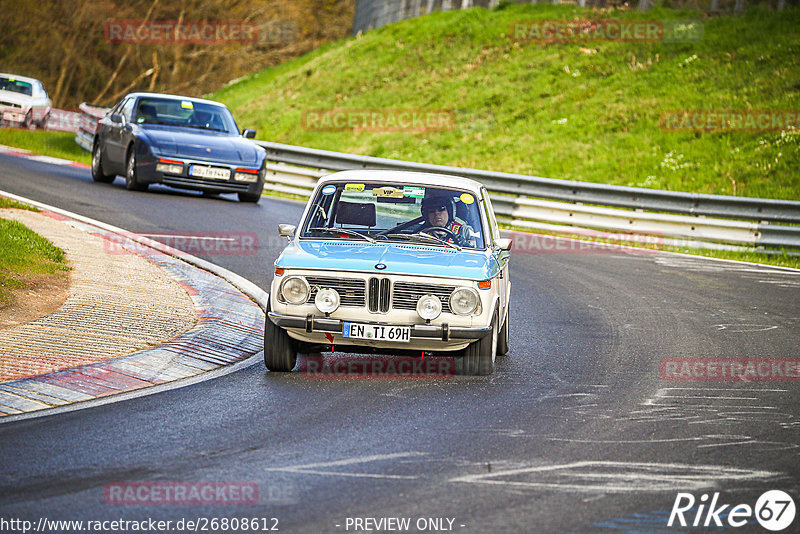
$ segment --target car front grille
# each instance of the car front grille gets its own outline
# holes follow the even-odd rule
[[[9,102],[0,101],[0,107],[9,107],[21,109],[22,107],[20,104]]]
[[[396,282],[394,286],[392,307],[396,309],[416,310],[417,302],[421,296],[428,294],[436,295],[442,301],[442,312],[446,313],[450,313],[449,300],[451,294],[456,286],[445,286],[430,284],[423,284],[411,282]]]
[[[391,281],[387,278],[371,278],[369,281],[369,300],[368,298],[369,310],[374,313],[377,312],[385,313],[389,311],[390,303],[390,295]]]
[[[313,302],[317,292],[321,289],[329,288],[334,289],[339,293],[341,306],[365,306],[365,281],[360,279],[345,279],[332,277],[310,276],[306,278],[311,290],[308,302]]]

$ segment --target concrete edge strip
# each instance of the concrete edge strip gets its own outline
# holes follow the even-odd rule
[[[220,377],[255,363],[260,357],[262,311],[266,309],[268,294],[250,281],[215,264],[114,226],[0,190],[0,195],[37,207],[53,214],[70,219],[73,224],[120,246],[129,246],[131,241],[143,246],[136,253],[160,267],[171,278],[183,286],[197,284],[200,295],[193,297],[199,322],[188,331],[160,346],[105,360],[0,384],[0,410],[9,415],[0,416],[0,424],[78,410],[157,393]],[[223,288],[225,281],[242,293]],[[242,299],[258,304],[242,305]],[[108,236],[98,229],[115,235]],[[257,318],[253,314],[260,307]],[[232,315],[238,322],[229,320]]]

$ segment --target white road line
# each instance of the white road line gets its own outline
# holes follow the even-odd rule
[[[704,465],[668,464],[603,461],[582,461],[566,464],[529,467],[496,472],[467,475],[450,479],[451,482],[460,482],[567,491],[590,492],[623,492],[688,490],[714,486],[723,481],[753,480],[773,478],[781,475],[781,473],[759,470],[750,470],[714,465]],[[538,475],[537,480],[526,481],[512,480],[498,480],[498,478],[525,475],[525,474]],[[581,484],[581,480],[605,479],[609,482],[605,484]],[[548,476],[563,480],[547,480]]]
[[[426,453],[412,451],[403,453],[380,454],[333,461],[307,464],[302,465],[271,468],[265,469],[268,471],[277,471],[294,473],[299,474],[308,474],[328,476],[337,476],[363,478],[396,479],[400,479],[411,480],[419,478],[419,476],[395,475],[376,473],[365,473],[353,472],[331,471],[320,470],[315,468],[334,467],[366,463],[404,458],[409,458],[426,456]]]

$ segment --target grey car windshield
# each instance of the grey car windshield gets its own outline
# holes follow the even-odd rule
[[[138,100],[133,120],[138,124],[156,124],[176,126],[238,134],[238,130],[235,122],[228,109],[222,106],[187,100],[166,99],[145,97]]]
[[[32,96],[33,92],[31,83],[4,77],[0,77],[0,90],[10,91],[29,96]]]
[[[319,189],[313,201],[301,234],[302,238],[348,239],[360,239],[380,242],[387,241],[414,241],[434,244],[438,241],[467,248],[485,249],[485,235],[478,201],[473,194],[462,190],[382,183],[335,183],[326,185]]]

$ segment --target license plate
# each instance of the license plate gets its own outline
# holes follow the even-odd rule
[[[3,113],[3,119],[8,121],[15,122],[21,122],[24,120],[24,116],[20,113],[7,111]]]
[[[189,168],[189,175],[207,178],[223,180],[228,180],[230,177],[230,170],[225,168],[210,167],[191,165]]]
[[[410,342],[411,336],[411,328],[407,326],[376,325],[345,322],[343,325],[343,337],[348,338],[379,340],[402,342]]]

